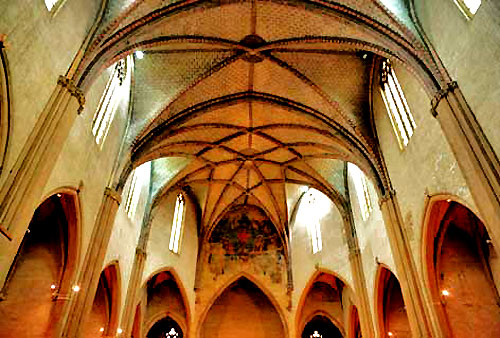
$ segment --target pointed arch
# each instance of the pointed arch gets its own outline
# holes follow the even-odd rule
[[[328,269],[322,268],[317,268],[315,272],[311,276],[302,291],[302,293],[297,304],[297,309],[295,319],[295,325],[297,332],[301,333],[304,329],[309,320],[313,318],[312,314],[318,312],[326,312],[319,310],[315,311],[308,315],[304,319],[304,308],[307,298],[313,287],[315,283],[323,280],[324,279],[330,279],[329,283],[330,282],[334,282],[336,283],[335,287],[341,286],[343,288],[347,288],[355,296],[353,289],[346,280],[337,273]],[[344,328],[342,324],[339,320],[328,314],[328,318],[335,324],[343,334]],[[339,294],[340,298],[342,295],[340,292]]]
[[[394,273],[385,264],[379,264],[375,277],[374,299],[376,323],[380,337],[388,336],[389,332],[396,334],[398,331],[400,336],[410,335],[410,328],[403,298],[399,281]],[[390,311],[395,306],[397,306],[399,310],[399,315],[397,315],[396,320],[389,321],[389,315],[398,312],[394,311]],[[390,331],[393,330],[389,324],[392,324],[396,322],[396,332]]]
[[[276,311],[279,316],[281,323],[283,329],[284,337],[288,337],[289,331],[287,323],[287,318],[282,308],[277,300],[269,289],[262,283],[257,279],[250,274],[244,272],[240,272],[225,282],[213,295],[207,303],[205,307],[201,312],[198,318],[198,324],[197,330],[196,337],[200,338],[204,323],[210,310],[213,306],[219,297],[235,283],[241,280],[246,280],[257,287],[257,289],[263,293],[265,297],[269,300],[272,306]]]
[[[491,240],[486,226],[473,210],[459,198],[449,194],[437,194],[427,198],[422,228],[422,265],[424,276],[424,282],[438,319],[441,328],[445,335],[450,336],[457,335],[457,329],[467,336],[484,326],[489,330],[487,335],[498,335],[500,331],[500,325],[494,326],[500,321],[499,292],[493,276],[491,257],[496,257],[497,253],[495,245]],[[475,323],[471,315],[467,316],[462,306],[464,302],[468,304],[467,309],[476,313],[481,317],[481,326]],[[456,323],[468,323],[467,327],[460,328]],[[489,315],[480,315],[481,311],[487,311]],[[464,317],[457,319],[459,311]],[[467,292],[463,286],[467,282]],[[460,294],[461,302],[456,301]],[[478,294],[475,290],[481,290]]]
[[[8,272],[2,291],[4,299],[0,304],[0,313],[6,318],[1,328],[0,337],[3,333],[3,329],[7,330],[9,336],[21,334],[15,330],[24,330],[30,326],[29,332],[35,335],[51,335],[60,320],[65,302],[54,302],[53,300],[65,300],[71,292],[72,285],[78,264],[80,245],[80,203],[78,195],[78,190],[70,187],[63,187],[55,190],[42,201],[37,207]],[[36,320],[38,325],[34,326],[31,320]],[[22,317],[27,321],[18,321]],[[25,292],[28,287],[31,292]]]
[[[185,329],[181,326],[184,332],[189,332],[189,326],[191,322],[191,309],[186,289],[180,277],[176,271],[174,267],[162,267],[152,272],[145,280],[142,286],[141,290],[147,290],[147,286],[150,281],[157,275],[161,273],[168,273],[172,276],[175,283],[180,292],[181,297],[185,311],[186,315],[185,322],[186,322]],[[143,329],[143,333],[148,331],[151,327],[144,326],[143,328],[147,327],[147,331]],[[173,319],[180,323],[177,319]],[[154,325],[154,321],[151,325]],[[170,316],[170,314],[167,315]]]
[[[119,325],[119,313],[121,306],[121,277],[119,264],[118,260],[113,260],[106,265],[101,272],[99,279],[98,286],[94,298],[91,311],[85,321],[83,332],[83,337],[93,337],[101,332],[105,336],[112,336],[117,332]]]
[[[0,40],[0,175],[2,174],[6,160],[11,126],[11,91],[9,79],[9,71],[7,57],[4,47],[3,41]]]

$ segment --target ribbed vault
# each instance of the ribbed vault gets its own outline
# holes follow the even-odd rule
[[[189,190],[197,200],[201,214],[200,235],[206,236],[228,209],[236,205],[247,204],[262,208],[279,230],[286,243],[290,214],[290,192],[301,186],[313,187],[331,198],[343,214],[346,210],[344,162],[354,162],[376,182],[381,193],[390,188],[370,118],[371,85],[378,75],[374,68],[381,57],[403,63],[417,75],[428,90],[432,90],[439,81],[429,53],[414,32],[403,6],[397,1],[388,1],[396,16],[377,0],[310,1],[206,1],[122,0],[110,1],[104,18],[80,65],[77,77],[80,87],[86,90],[102,70],[127,55],[141,49],[145,57],[135,60],[132,93],[131,117],[125,143],[128,149],[121,160],[123,170],[116,186],[122,187],[131,170],[144,162],[153,161],[152,198],[156,201],[176,189]]]

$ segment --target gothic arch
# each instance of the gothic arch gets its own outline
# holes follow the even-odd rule
[[[347,338],[360,338],[361,336],[361,330],[360,325],[359,314],[356,305],[351,305],[349,309],[348,325],[347,332]]]
[[[121,297],[121,279],[119,263],[116,259],[107,265],[101,272],[98,285],[90,314],[86,319],[86,323],[83,327],[83,337],[93,337],[101,332],[104,336],[113,335],[117,332],[119,325],[119,316]]]
[[[341,283],[342,288],[346,288],[351,291],[353,290],[347,281],[342,277],[338,274],[330,270],[322,268],[318,268],[312,275],[303,290],[300,298],[297,304],[297,309],[295,317],[295,326],[297,329],[297,335],[300,335],[304,329],[306,325],[314,316],[316,314],[320,312],[325,313],[327,312],[320,310],[316,310],[304,317],[304,307],[308,296],[313,286],[316,282],[320,281],[322,276],[326,276],[328,278],[332,278],[337,283]],[[339,319],[335,318],[328,313],[327,316],[341,332],[344,335],[344,327],[342,323]],[[342,290],[339,290],[339,296],[342,297]]]
[[[145,330],[143,332],[147,335],[150,331],[155,325],[155,324],[163,319],[169,318],[169,317],[177,323],[181,329],[184,337],[188,337],[187,325],[188,327],[188,322],[178,314],[173,312],[168,311],[164,311],[157,314],[149,320],[148,321],[144,326]]]
[[[376,324],[380,337],[386,337],[390,332],[399,336],[406,336],[410,334],[410,328],[399,281],[389,268],[383,264],[379,264],[375,278],[375,285],[374,289],[375,295],[374,299]]]
[[[72,283],[74,279],[79,255],[80,239],[80,205],[77,190],[70,188],[59,188],[46,198],[36,209],[26,233],[22,240],[8,274],[2,292],[6,299],[0,303],[0,312],[6,312],[5,319],[2,329],[6,329],[9,335],[38,334],[51,335],[54,331],[61,315],[65,302],[61,301],[56,302],[52,300],[64,300],[71,294]],[[18,310],[23,309],[22,314],[18,314],[19,318],[24,318],[26,322],[13,321],[15,328],[9,325],[11,316],[15,317]],[[35,327],[28,320],[34,320],[38,323]],[[45,266],[44,270],[38,267]]]
[[[189,331],[191,320],[191,309],[186,289],[182,282],[174,267],[163,267],[152,272],[145,280],[141,289],[147,292],[148,284],[154,277],[162,273],[168,273],[172,277],[175,284],[179,291],[182,303],[186,315],[184,319],[178,314],[171,311],[162,311],[156,314],[151,318],[146,321],[142,327],[142,331],[145,335],[157,321],[168,316],[175,320],[180,326],[183,331],[185,336]],[[147,302],[141,309],[143,312],[142,316],[143,322],[146,317],[147,311]]]
[[[282,308],[277,300],[271,292],[257,279],[247,273],[243,272],[234,276],[224,283],[210,299],[207,303],[204,309],[202,309],[198,318],[198,324],[196,337],[200,338],[203,330],[203,325],[206,320],[208,314],[215,303],[224,292],[228,290],[235,283],[241,280],[245,280],[254,285],[267,299],[278,315],[283,329],[284,337],[287,337],[289,333],[289,329],[287,323],[287,318]]]
[[[429,197],[426,205],[422,235],[422,264],[424,275],[424,282],[432,301],[433,309],[437,314],[441,328],[445,335],[456,336],[469,336],[475,332],[482,332],[486,335],[496,335],[500,333],[500,325],[494,326],[500,321],[499,292],[494,280],[491,267],[491,257],[496,257],[497,253],[494,245],[491,241],[486,226],[476,214],[457,197],[449,194],[438,194]],[[474,316],[481,318],[481,324],[475,323]],[[466,315],[464,311],[474,311],[475,315]],[[468,303],[468,308],[463,308],[464,303]],[[483,310],[487,309],[488,315],[484,315]],[[461,323],[468,323],[463,328]]]
[[[9,142],[11,111],[11,92],[9,78],[9,74],[7,58],[4,48],[3,41],[0,40],[0,174],[2,173],[4,168],[6,159]]]

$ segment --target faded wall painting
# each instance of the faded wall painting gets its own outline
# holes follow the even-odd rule
[[[226,213],[214,229],[206,246],[206,258],[210,272],[214,280],[220,275],[243,271],[254,274],[261,274],[267,276],[275,283],[282,283],[285,266],[283,245],[275,227],[262,210],[254,206],[245,205],[236,207]]]

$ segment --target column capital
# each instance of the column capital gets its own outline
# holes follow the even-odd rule
[[[144,248],[138,247],[136,247],[136,251],[135,252],[137,256],[141,256],[142,258],[146,258],[147,254]]]
[[[115,189],[108,187],[106,187],[104,193],[105,196],[108,196],[113,199],[118,203],[118,206],[121,202],[121,196]]]
[[[383,196],[379,199],[379,206],[381,207],[383,204],[392,199],[396,196],[396,190],[392,189],[388,190],[387,190]]]
[[[66,88],[71,95],[76,98],[80,106],[78,109],[78,114],[80,114],[83,110],[85,103],[85,97],[83,91],[75,85],[74,81],[71,79],[61,75],[58,79],[57,84],[64,88]]]
[[[458,88],[458,84],[457,81],[452,81],[448,83],[441,89],[435,94],[431,101],[431,114],[435,117],[437,117],[437,108],[442,99],[448,96],[448,94]]]

